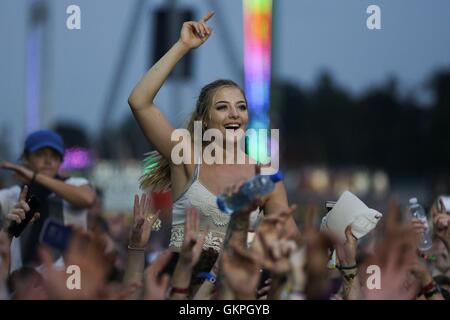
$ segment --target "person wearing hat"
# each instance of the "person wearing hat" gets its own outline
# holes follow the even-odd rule
[[[26,139],[24,149],[21,159],[23,164],[15,164],[7,162],[0,163],[0,168],[13,171],[21,184],[0,190],[0,215],[8,226],[13,221],[20,223],[25,217],[25,213],[30,209],[24,200],[33,195],[37,197],[40,203],[39,218],[27,226],[20,236],[12,239],[11,248],[11,271],[26,265],[36,266],[38,262],[37,253],[40,232],[46,219],[51,218],[59,221],[67,225],[72,224],[78,225],[85,229],[87,228],[87,209],[95,203],[96,195],[86,179],[77,177],[63,177],[59,175],[59,170],[63,161],[65,149],[63,140],[59,134],[49,130],[42,130],[31,133]]]

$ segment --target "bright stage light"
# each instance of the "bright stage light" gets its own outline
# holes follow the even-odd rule
[[[270,125],[269,116],[271,65],[272,0],[243,0],[244,12],[244,58],[245,86],[251,118],[249,128],[260,129],[269,129]],[[258,134],[255,139],[250,139],[248,148],[248,152],[250,156],[263,163],[267,161],[269,148],[267,139],[261,139]]]

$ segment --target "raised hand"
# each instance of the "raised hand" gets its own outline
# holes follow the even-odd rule
[[[432,214],[434,226],[434,232],[444,243],[450,252],[450,215],[446,214],[446,209],[441,199],[440,201],[439,199],[440,205],[439,207],[436,202],[432,208]]]
[[[198,21],[190,21],[183,23],[180,37],[180,41],[190,49],[194,49],[198,47],[208,40],[211,34],[213,29],[207,26],[206,22],[214,15],[214,12],[210,12],[204,16]]]
[[[148,194],[143,194],[140,199],[136,193],[134,200],[133,220],[133,224],[130,237],[129,244],[132,248],[145,248],[147,244],[151,234],[152,228],[157,221],[160,213],[160,209],[155,213],[153,213],[153,208],[151,196]]]
[[[0,164],[0,168],[8,170],[13,171],[18,179],[24,183],[28,183],[32,180],[34,173],[33,171],[21,165],[17,165],[9,162],[4,162]]]
[[[277,239],[269,243],[265,238],[264,234],[258,233],[257,236],[262,246],[265,253],[260,259],[262,266],[266,269],[277,275],[281,275],[286,274],[291,271],[290,257],[293,252],[297,250],[297,246],[294,240],[289,240],[283,233],[281,229]]]
[[[300,282],[304,287],[304,292],[307,299],[322,299],[329,291],[329,287],[328,276],[329,270],[327,266],[329,258],[328,252],[331,245],[331,240],[329,236],[321,232],[316,225],[317,209],[315,205],[310,204],[307,207],[303,233],[298,239],[299,245],[305,249],[304,266],[304,270],[297,276],[306,278]],[[303,286],[299,286],[300,291]]]
[[[257,287],[260,277],[260,265],[258,257],[252,253],[241,247],[239,243],[233,241],[227,250],[223,252],[221,263],[222,272],[225,282],[234,294],[235,298],[240,299],[255,299]]]
[[[169,286],[170,277],[166,274],[159,277],[159,273],[163,270],[164,267],[170,260],[172,253],[168,250],[159,255],[158,258],[144,271],[144,300],[164,300],[166,297],[166,293]]]
[[[336,242],[335,246],[338,263],[339,266],[347,267],[356,265],[356,261],[357,241],[355,237],[353,236],[352,232],[351,225],[348,225],[345,230],[346,241],[344,243]]]
[[[391,200],[384,222],[385,226],[383,239],[376,244],[374,255],[363,263],[368,266],[373,265],[379,267],[380,273],[380,289],[369,288],[368,283],[364,278],[362,289],[366,299],[385,299],[389,300],[394,299],[402,300],[407,299],[415,299],[420,286],[420,283],[413,273],[417,260],[416,246],[417,240],[417,231],[413,225],[409,224],[405,226],[400,225],[397,221],[398,209],[398,203]]]
[[[177,263],[172,278],[172,287],[180,289],[189,289],[194,266],[198,263],[202,252],[205,237],[208,231],[208,226],[201,234],[199,231],[200,220],[197,211],[193,208],[188,208],[186,211],[186,217],[184,227],[184,238]],[[187,292],[174,292],[170,295],[172,299],[187,299]]]
[[[200,234],[199,229],[199,225],[200,223],[198,214],[196,210],[192,208],[188,208],[186,211],[186,218],[184,226],[184,239],[182,247],[180,253],[180,263],[185,267],[189,268],[193,268],[197,263],[200,257],[202,250],[206,234],[208,232],[208,228]]]
[[[289,238],[287,233],[285,233],[285,229],[288,219],[292,216],[292,212],[296,209],[296,205],[292,205],[291,207],[285,210],[280,211],[278,214],[263,218],[257,229],[257,233],[264,236],[265,243],[271,243],[278,240],[281,234],[286,235],[286,238]],[[269,253],[265,250],[267,249],[261,241],[261,237],[256,237],[254,242],[252,246],[255,253],[262,257],[267,256]]]
[[[107,258],[104,253],[104,244],[100,236],[93,234],[89,234],[79,229],[74,229],[74,234],[68,249],[64,254],[64,261],[66,266],[75,266],[79,267],[80,275],[80,290],[70,290],[67,285],[69,275],[65,271],[54,267],[52,254],[48,248],[41,247],[39,253],[44,268],[43,270],[46,288],[50,299],[96,299],[100,298],[105,285],[107,275],[110,269],[111,265],[107,263]]]

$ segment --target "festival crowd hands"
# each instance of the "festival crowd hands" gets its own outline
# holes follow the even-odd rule
[[[122,282],[108,280],[114,258],[114,249],[104,237],[74,227],[72,241],[63,256],[66,266],[77,265],[81,272],[81,290],[70,290],[67,285],[69,277],[65,270],[55,265],[52,251],[44,246],[39,249],[41,264],[29,295],[16,294],[15,298],[56,299],[146,299],[150,300],[173,299],[381,299],[423,299],[438,300],[443,299],[439,286],[434,283],[430,258],[417,250],[417,243],[424,228],[418,221],[401,222],[400,207],[397,202],[391,201],[382,223],[370,234],[373,244],[372,249],[365,253],[363,261],[357,258],[360,252],[357,239],[353,236],[351,225],[346,228],[344,242],[329,232],[320,231],[316,224],[318,211],[316,206],[308,205],[300,233],[295,236],[286,232],[286,221],[298,210],[295,205],[281,210],[278,214],[263,218],[257,228],[252,242],[233,236],[219,256],[213,268],[216,281],[208,285],[207,294],[199,294],[203,287],[192,287],[193,271],[201,256],[208,228],[201,231],[199,213],[193,208],[186,210],[186,222],[184,226],[184,237],[174,272],[170,275],[164,271],[175,253],[165,249],[152,263],[146,265],[145,254],[152,232],[152,228],[159,216],[159,212],[154,210],[150,195],[135,196],[129,240],[129,258],[131,263],[127,268]],[[442,206],[435,205],[431,208],[434,236],[447,245],[450,241],[449,218]],[[0,253],[2,260],[0,271],[0,280],[4,285],[7,281],[11,238],[3,229],[0,233]],[[22,201],[26,194],[25,188],[8,219],[15,221],[29,210]],[[256,201],[253,205],[236,213],[246,219],[261,201]],[[16,282],[16,290],[21,293],[31,281]],[[328,265],[334,251],[336,256],[336,269],[331,269]],[[373,276],[373,265],[380,271],[379,281]],[[337,273],[340,278],[340,287],[334,287]],[[263,271],[271,276],[262,279]],[[131,276],[126,276],[129,268]]]

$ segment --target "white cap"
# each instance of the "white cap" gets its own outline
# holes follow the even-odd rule
[[[410,204],[414,204],[418,203],[418,199],[415,197],[411,198],[410,197],[409,202]]]
[[[345,230],[348,225],[352,224],[352,234],[358,239],[362,237],[372,230],[376,225],[383,215],[379,212],[370,208],[366,205],[357,197],[349,191],[345,191],[340,197],[332,209],[328,213],[325,219],[323,219],[321,229],[327,228],[342,240],[345,240]]]

